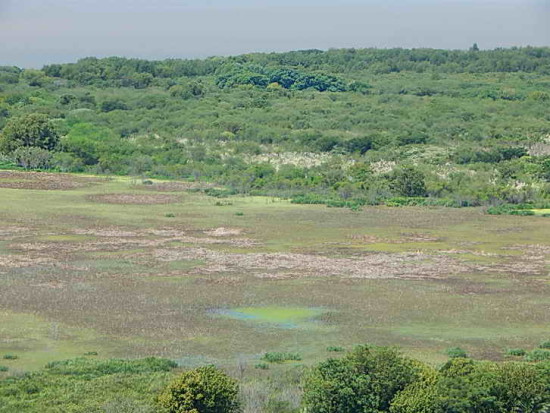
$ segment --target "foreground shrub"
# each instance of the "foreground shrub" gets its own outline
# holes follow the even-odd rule
[[[167,387],[159,397],[159,404],[171,413],[229,413],[239,411],[240,405],[238,398],[238,383],[224,373],[213,366],[207,366],[188,371],[182,374]]]
[[[340,360],[330,359],[315,367],[305,381],[303,403],[308,413],[344,413],[361,412],[365,413],[387,411],[395,395],[417,379],[420,371],[418,364],[400,354],[397,350],[389,348],[372,348],[365,345],[357,348]]]
[[[550,396],[547,391],[548,379],[537,366],[523,363],[503,363],[475,362],[469,359],[459,358],[454,358],[444,365],[441,370],[414,382],[396,397],[390,409],[391,413],[414,413],[481,412],[494,413],[517,412],[528,413],[543,412],[545,407],[550,400]]]

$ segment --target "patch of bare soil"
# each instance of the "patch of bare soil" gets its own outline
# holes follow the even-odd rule
[[[45,258],[51,259],[54,257],[62,262],[67,260],[67,254],[86,252],[96,252],[107,251],[111,252],[140,249],[161,248],[171,243],[190,244],[196,246],[217,244],[243,248],[247,248],[259,245],[257,241],[247,238],[234,238],[229,236],[221,237],[202,237],[191,235],[195,232],[175,229],[158,229],[128,230],[115,227],[92,229],[75,229],[72,234],[93,236],[97,239],[74,242],[56,242],[36,241],[12,242],[8,247],[17,254],[12,257],[26,257],[32,267],[33,260]],[[138,252],[129,252],[125,257],[142,258],[145,254]],[[0,261],[0,267],[15,266],[10,264]]]
[[[204,231],[205,234],[216,237],[234,236],[242,234],[242,230],[237,228],[230,228],[220,227],[215,229]]]
[[[175,203],[179,201],[179,197],[175,195],[165,194],[103,194],[101,195],[94,195],[89,197],[92,201],[111,204],[126,204],[145,205],[164,204]]]
[[[86,229],[75,229],[74,232],[77,235],[89,235],[99,237],[122,237],[124,238],[129,237],[133,237],[138,236],[137,232],[133,231],[123,230],[114,227],[112,228]]]
[[[0,227],[0,240],[5,241],[7,240],[11,240],[19,236],[24,233],[28,233],[31,229],[24,227],[8,226],[6,227]]]
[[[437,251],[440,253],[451,254],[467,254],[476,256],[491,257],[501,257],[503,256],[499,254],[482,251],[470,250],[450,249],[448,250],[441,250]]]
[[[55,262],[54,258],[46,256],[41,255],[17,254],[11,254],[9,255],[0,255],[0,273],[3,269],[20,268],[38,266],[46,265],[50,265]]]
[[[519,250],[524,253],[520,256],[511,258],[506,262],[494,267],[487,269],[492,272],[503,273],[510,273],[530,275],[540,275],[548,277],[550,274],[548,270],[550,261],[547,257],[550,253],[550,245],[535,244],[530,245],[515,245],[504,249],[511,250]]]
[[[35,172],[9,171],[0,171],[0,188],[19,189],[46,190],[67,190],[85,187],[101,182],[100,178],[87,177],[68,174],[55,173]]]

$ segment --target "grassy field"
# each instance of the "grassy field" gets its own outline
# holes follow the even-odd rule
[[[401,346],[405,352],[434,364],[446,359],[445,348],[461,346],[476,358],[501,359],[507,348],[531,348],[550,336],[550,287],[548,275],[550,220],[544,217],[490,216],[477,209],[367,207],[360,211],[293,204],[284,200],[260,197],[215,198],[187,190],[197,186],[180,182],[143,185],[139,179],[15,173],[0,171],[0,354],[14,354],[18,358],[0,361],[12,371],[37,369],[47,362],[97,352],[99,357],[137,357],[153,355],[172,358],[185,367],[211,362],[224,366],[258,362],[266,351],[299,352],[305,365],[328,356],[327,346],[351,347],[360,343]]]

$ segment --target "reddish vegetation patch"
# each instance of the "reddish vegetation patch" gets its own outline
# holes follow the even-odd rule
[[[169,192],[179,192],[188,190],[193,189],[203,189],[213,187],[213,185],[205,183],[195,182],[189,182],[176,181],[172,182],[165,182],[155,183],[147,185],[137,185],[133,188],[152,190],[150,191]]]
[[[10,171],[0,171],[0,188],[19,189],[48,190],[67,190],[89,186],[103,181],[98,178],[79,176],[57,173],[32,172]]]
[[[175,203],[179,201],[179,197],[175,195],[163,194],[105,194],[99,195],[90,196],[89,199],[98,202],[112,204],[130,204],[145,205],[162,204]]]
[[[392,239],[379,237],[372,235],[351,235],[350,238],[354,240],[358,240],[365,243],[377,243],[398,244],[420,242],[436,242],[441,241],[441,238],[433,236],[429,234],[413,233],[401,233],[402,237],[398,239]]]
[[[420,253],[370,254],[352,258],[334,258],[317,255],[288,253],[229,253],[202,248],[167,248],[154,250],[154,257],[160,261],[173,261],[199,259],[208,263],[192,271],[204,274],[213,273],[243,272],[267,279],[292,278],[311,276],[338,276],[356,278],[437,278],[469,271],[470,267],[447,256],[435,255],[429,255]]]

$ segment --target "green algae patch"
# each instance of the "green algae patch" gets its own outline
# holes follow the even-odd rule
[[[326,311],[320,308],[298,307],[274,307],[243,307],[218,311],[218,313],[226,317],[269,325],[282,328],[300,328],[310,326],[316,322],[316,318]]]

